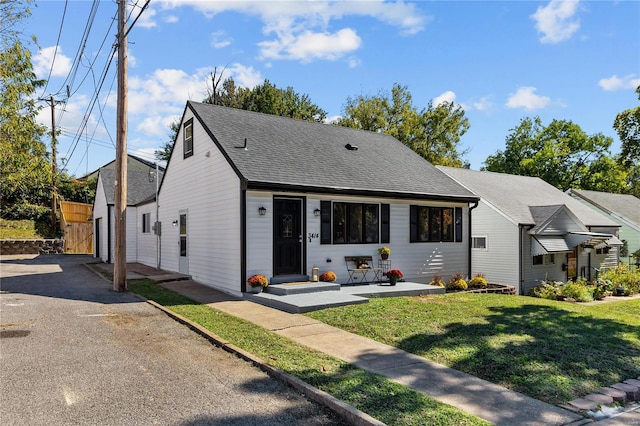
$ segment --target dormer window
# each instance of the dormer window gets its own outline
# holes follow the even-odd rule
[[[193,155],[193,118],[184,123],[183,130],[183,151],[184,159]]]

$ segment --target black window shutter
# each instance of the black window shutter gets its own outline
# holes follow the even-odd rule
[[[462,208],[456,206],[455,211],[455,241],[458,242],[462,242],[463,238],[463,227],[462,212]]]
[[[381,204],[381,243],[390,243],[390,204]]]
[[[331,201],[320,201],[321,215],[321,228],[320,232],[321,236],[320,241],[321,244],[331,244]]]
[[[418,211],[417,206],[411,204],[410,209],[410,242],[417,242],[418,240]]]

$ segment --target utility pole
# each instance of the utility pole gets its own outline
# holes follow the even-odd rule
[[[115,198],[114,202],[115,208],[114,214],[115,218],[115,241],[113,291],[127,291],[126,268],[126,223],[127,177],[127,68],[126,7],[126,0],[118,0],[118,35],[117,39],[118,53],[117,86],[117,114],[116,165]]]
[[[53,94],[47,99],[39,99],[47,102],[51,106],[52,136],[51,146],[52,148],[52,196],[51,207],[52,205],[51,223],[52,231],[55,232],[57,223],[57,175],[56,142],[57,144],[56,137],[55,112],[55,105],[61,102],[54,99]]]

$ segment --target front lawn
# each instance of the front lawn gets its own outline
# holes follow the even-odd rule
[[[367,304],[328,309],[307,314],[312,317],[332,325],[376,340],[425,357],[434,361],[553,404],[564,403],[605,386],[640,376],[640,299],[600,304],[590,306],[525,297],[488,294],[448,294],[450,295],[373,299]]]
[[[370,373],[332,357],[293,342],[266,329],[205,305],[200,304],[158,285],[147,279],[129,280],[130,290],[162,305],[204,327],[220,337],[257,356],[274,366],[328,393],[389,425],[478,426],[487,426],[487,422],[451,406],[441,403],[430,397],[377,375]]]

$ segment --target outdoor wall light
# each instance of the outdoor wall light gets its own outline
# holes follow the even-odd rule
[[[177,227],[178,223],[178,220],[174,220],[172,223],[172,226]]]
[[[583,252],[585,253],[589,253],[593,250],[593,246],[589,245],[584,245],[583,248]]]
[[[314,216],[318,217],[319,215],[320,217],[321,211],[321,210],[317,208],[313,211]]]
[[[266,213],[267,209],[265,207],[261,206],[258,210],[259,215],[263,216],[267,214]]]

